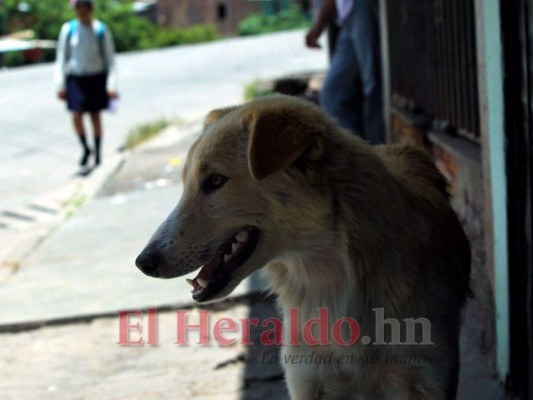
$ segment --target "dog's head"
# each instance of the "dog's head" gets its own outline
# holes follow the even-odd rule
[[[190,149],[183,171],[184,191],[180,202],[158,229],[135,262],[140,270],[150,276],[161,278],[179,277],[200,268],[197,277],[189,282],[193,287],[193,298],[201,303],[227,296],[246,277],[271,261],[292,257],[307,248],[323,229],[328,208],[327,185],[321,181],[318,167],[326,145],[326,135],[334,125],[316,106],[304,101],[280,95],[258,99],[242,106],[212,111],[207,117],[203,133]]]

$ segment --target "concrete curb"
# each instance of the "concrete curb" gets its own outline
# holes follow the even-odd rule
[[[239,305],[245,304],[251,306],[258,303],[273,302],[276,297],[263,291],[258,290],[243,294],[229,297],[222,302],[207,304],[199,304],[193,301],[184,303],[164,304],[157,306],[142,307],[141,310],[152,309],[157,309],[158,312],[168,312],[178,310],[205,309],[213,311],[223,311]],[[0,324],[0,335],[30,331],[52,326],[63,326],[84,323],[88,323],[96,319],[109,318],[117,318],[118,312],[123,310],[109,311],[68,317],[48,319],[44,320],[28,321],[16,323]]]
[[[41,201],[54,204],[57,208],[53,217],[43,222],[28,226],[24,230],[9,235],[4,242],[4,250],[0,255],[0,280],[4,275],[16,272],[24,262],[55,229],[67,219],[80,207],[96,196],[98,192],[108,179],[118,171],[127,159],[127,153],[116,153],[107,156],[103,164],[88,177],[77,177],[67,184],[51,193]]]
[[[127,161],[130,155],[135,152],[163,145],[168,141],[168,135],[164,134],[174,130],[177,126],[171,125],[154,137],[131,150],[115,153],[104,154],[104,162],[87,177],[80,176],[75,178],[63,186],[44,196],[38,202],[46,204],[53,204],[54,215],[43,222],[30,225],[18,232],[11,232],[4,238],[0,237],[3,246],[0,250],[0,278],[15,272],[20,268],[24,262],[50,235],[59,226],[79,208],[94,198],[105,185],[122,167]],[[199,127],[204,119],[198,114],[191,117],[180,128],[189,134]]]

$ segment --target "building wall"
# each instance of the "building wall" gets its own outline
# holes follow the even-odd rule
[[[433,131],[431,121],[422,115],[409,113],[398,108],[392,107],[390,116],[390,141],[421,147],[433,158],[438,168],[448,181],[452,198],[451,203],[463,226],[471,244],[472,260],[471,286],[476,300],[470,301],[465,317],[465,329],[475,338],[489,369],[493,367],[496,344],[494,320],[494,298],[493,285],[494,281],[493,270],[487,266],[487,251],[485,225],[485,198],[481,146],[459,136],[453,136],[447,133]]]
[[[238,25],[241,20],[250,14],[263,11],[261,2],[245,0],[158,0],[158,6],[159,22],[166,27],[176,27],[187,28],[199,24],[211,24],[216,27],[220,35],[232,35],[237,33]]]

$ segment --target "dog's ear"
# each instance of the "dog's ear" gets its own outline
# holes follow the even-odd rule
[[[230,106],[232,107],[228,107],[220,109],[216,109],[209,112],[204,120],[204,130],[215,122],[217,121],[230,112],[238,108],[238,106]]]
[[[242,116],[250,132],[248,148],[248,160],[250,172],[253,178],[260,180],[276,172],[286,168],[298,159],[305,156],[310,160],[316,160],[321,157],[324,147],[324,124],[317,116],[317,110],[300,107],[287,107],[275,106],[250,110]]]

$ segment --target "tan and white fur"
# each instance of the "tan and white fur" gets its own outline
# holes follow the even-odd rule
[[[148,275],[165,278],[182,276],[208,264],[225,241],[236,242],[235,235],[243,229],[257,229],[258,239],[253,251],[242,264],[224,275],[224,283],[201,301],[210,301],[226,297],[245,277],[262,267],[286,319],[288,308],[298,307],[301,324],[317,315],[317,309],[327,307],[331,323],[338,318],[349,317],[359,321],[361,336],[376,337],[376,309],[383,309],[386,317],[402,321],[407,318],[427,318],[431,323],[431,345],[364,345],[359,342],[349,347],[332,344],[327,346],[285,345],[281,354],[317,354],[350,355],[360,362],[344,364],[333,363],[318,365],[301,363],[284,365],[291,398],[295,400],[328,399],[455,399],[458,376],[459,350],[458,340],[461,308],[469,291],[470,248],[462,228],[448,201],[446,183],[425,153],[414,148],[392,145],[372,147],[358,137],[343,130],[319,108],[302,100],[279,95],[261,98],[241,106],[212,111],[207,117],[203,134],[190,149],[183,171],[184,192],[178,205],[154,235],[137,261],[138,267]],[[427,364],[385,362],[399,355],[429,359]]]

